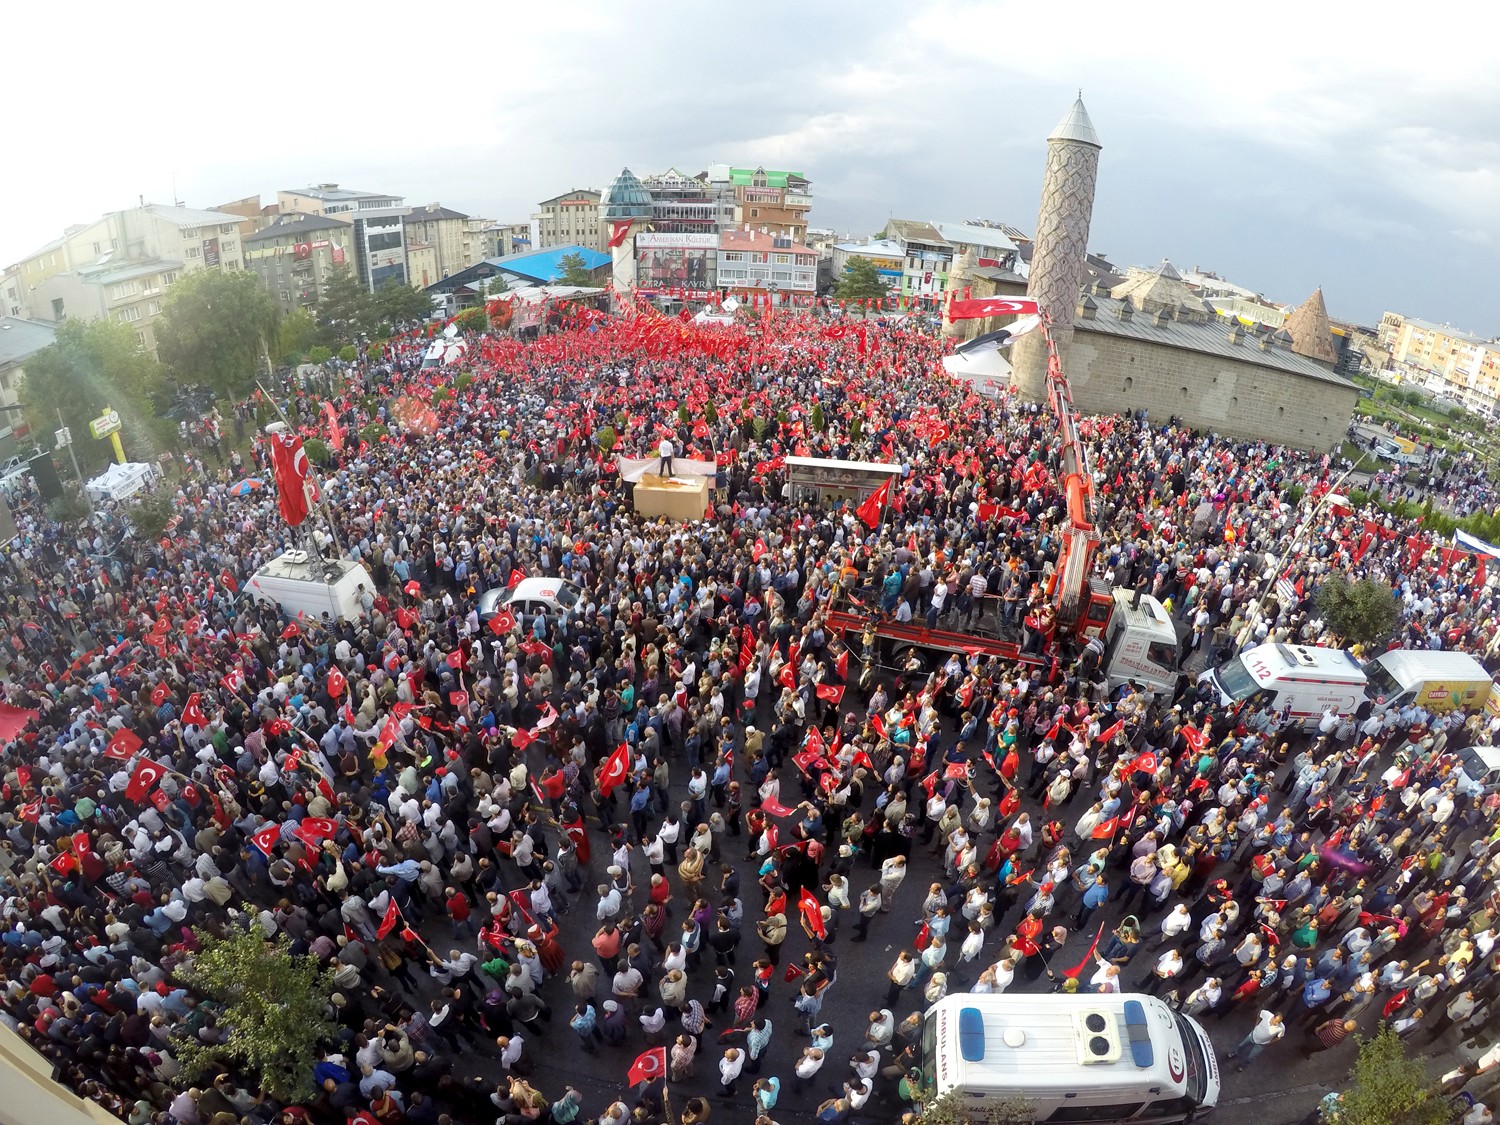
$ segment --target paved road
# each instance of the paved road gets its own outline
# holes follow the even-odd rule
[[[901,949],[910,948],[927,885],[941,876],[939,859],[919,844],[913,851],[912,870],[898,894],[892,913],[877,916],[866,943],[849,941],[850,917],[832,947],[839,960],[838,979],[828,994],[821,1016],[837,1034],[830,1060],[809,1091],[799,1097],[791,1091],[792,1066],[808,1041],[793,1034],[798,1021],[790,1004],[796,988],[777,977],[766,1012],[775,1028],[762,1073],[780,1076],[784,1093],[774,1117],[782,1125],[812,1121],[816,1106],[849,1075],[847,1060],[859,1044],[869,1011],[882,1007],[888,969]],[[1296,1049],[1297,1031],[1269,1050],[1244,1074],[1221,1061],[1253,1023],[1253,1010],[1207,1020],[1208,1031],[1219,1050],[1224,1081],[1223,1101],[1213,1120],[1221,1125],[1277,1125],[1301,1120],[1328,1090],[1342,1086],[1356,1049],[1352,1043],[1304,1062]],[[565,1083],[583,1092],[585,1114],[598,1115],[612,1099],[624,1094],[626,1068],[646,1045],[637,1024],[627,1045],[586,1055],[567,1023],[574,1002],[564,975],[549,980],[542,992],[554,1011],[544,1039],[529,1044],[527,1054],[534,1064],[533,1083],[551,1098],[559,1096]],[[752,930],[762,902],[753,865],[744,861],[744,839],[729,837],[723,858],[738,865],[745,890],[747,937],[738,954],[738,984],[749,983],[751,963],[761,952]],[[561,919],[562,942],[567,959],[586,959],[592,952],[589,941],[596,929],[594,894],[587,892],[570,901],[571,913]],[[716,1093],[719,1050],[713,1042],[717,1029],[707,1034],[696,1080],[671,1089],[673,1099]],[[716,1119],[748,1123],[752,1079],[742,1078],[733,1108],[713,1097]],[[1093,932],[1074,935],[1053,963],[1063,968],[1081,961]],[[494,1060],[476,1052],[460,1060],[459,1071],[494,1079],[498,1073]],[[793,919],[781,958],[782,965],[799,960],[809,943]],[[711,995],[712,953],[691,979],[690,994],[707,1003]],[[866,1109],[865,1121],[892,1121],[898,1106],[886,1096]],[[446,924],[429,922],[425,936],[440,951],[450,947]],[[854,895],[874,882],[874,871],[860,862],[850,879]],[[593,872],[584,885],[593,887],[607,862],[595,834]],[[1077,799],[1055,815],[1070,824],[1085,808]],[[674,760],[673,799],[680,799],[685,770]],[[985,963],[991,962],[1004,935],[993,934],[985,949]],[[1131,981],[1140,976],[1145,965],[1139,960],[1125,971]],[[1017,985],[1016,991],[1047,991],[1045,980],[1034,986]],[[1372,1029],[1377,1008],[1365,1012],[1363,1028]],[[1111,928],[1118,917],[1112,905],[1104,907]],[[914,1009],[909,1002],[896,1008],[898,1019]],[[636,871],[637,882],[646,882],[644,869]],[[655,978],[647,982],[655,998]]]

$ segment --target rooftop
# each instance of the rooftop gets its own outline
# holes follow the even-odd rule
[[[243,239],[246,245],[268,241],[283,237],[294,237],[319,231],[337,229],[350,229],[351,223],[332,216],[321,216],[298,212],[279,215],[267,226]]]
[[[977,246],[1006,251],[1016,251],[1016,245],[1002,229],[954,222],[939,222],[932,224],[947,241],[958,244]]]
[[[764,175],[769,188],[787,189],[789,180],[795,181],[789,186],[805,187],[808,181],[802,172],[772,170],[759,167],[755,168],[728,168],[729,182],[737,186],[750,186],[757,175]]]
[[[1403,322],[1423,331],[1444,335],[1453,339],[1475,344],[1482,344],[1487,342],[1480,337],[1456,328],[1447,324],[1439,324],[1411,317],[1405,317]]]
[[[1048,136],[1048,141],[1070,141],[1084,144],[1097,148],[1103,148],[1083,103],[1080,95],[1065,116]]]
[[[465,220],[471,216],[436,203],[424,206],[411,208],[408,219],[415,222],[450,220],[454,219]]]
[[[0,367],[23,363],[29,357],[49,346],[55,341],[56,331],[55,325],[6,316],[0,318]]]
[[[549,282],[561,276],[563,272],[561,261],[565,256],[575,254],[582,258],[585,269],[594,270],[606,265],[612,260],[609,255],[577,245],[572,245],[516,254],[485,260],[499,270],[533,280]]]
[[[887,239],[872,239],[865,243],[847,242],[834,243],[833,249],[862,256],[874,257],[903,258],[904,248],[901,243]]]
[[[77,274],[96,284],[113,284],[165,271],[178,271],[184,269],[184,262],[167,259],[154,259],[143,261],[130,261],[89,265],[76,270]]]
[[[741,250],[772,251],[812,256],[817,252],[803,244],[781,237],[755,230],[731,229],[720,233],[720,250]]]
[[[885,233],[887,238],[897,238],[906,242],[915,241],[939,245],[948,245],[947,241],[933,224],[926,221],[916,220],[903,220],[891,218],[886,224]]]
[[[148,204],[143,207],[130,210],[138,210],[173,223],[181,228],[191,228],[204,226],[241,223],[243,217],[225,212],[155,204]]]
[[[1095,316],[1076,319],[1075,330],[1129,338],[1271,368],[1345,387],[1354,387],[1353,383],[1321,364],[1291,351],[1289,337],[1281,336],[1280,342],[1264,349],[1249,341],[1236,343],[1229,338],[1231,331],[1217,315],[1208,313],[1205,321],[1179,319],[1174,316],[1158,324],[1158,317],[1141,312],[1125,318],[1119,315],[1123,300],[1096,293],[1088,295],[1096,307]]]
[[[608,220],[622,220],[630,218],[649,218],[652,213],[652,196],[636,175],[625,167],[604,192],[600,199],[601,218]]]
[[[402,197],[388,193],[376,193],[344,188],[335,183],[325,183],[302,188],[286,189],[286,194],[293,194],[328,202],[354,201],[364,199],[398,199]]]

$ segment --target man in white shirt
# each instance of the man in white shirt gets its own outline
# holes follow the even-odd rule
[[[660,475],[669,479],[672,475],[672,465],[674,453],[674,447],[672,441],[666,437],[659,444],[658,450],[660,461]]]
[[[1285,1029],[1282,1014],[1263,1009],[1259,1013],[1257,1022],[1237,1046],[1227,1057],[1238,1060],[1236,1070],[1241,1072],[1247,1068],[1266,1047],[1284,1037]]]

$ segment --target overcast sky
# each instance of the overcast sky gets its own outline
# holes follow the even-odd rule
[[[1091,247],[1118,264],[1198,266],[1288,303],[1323,285],[1331,314],[1371,324],[1388,308],[1490,336],[1500,334],[1492,264],[1500,227],[1500,78],[1491,50],[1497,18],[1488,5],[1306,3],[1275,8],[1171,3],[1158,5],[768,0],[746,6],[582,0],[423,7],[382,1],[331,8],[84,0],[8,13],[4,45],[8,174],[0,179],[0,261],[11,262],[77,224],[145,198],[201,206],[326,180],[508,221],[524,221],[539,200],[574,187],[604,187],[619,169],[700,171],[712,161],[802,170],[813,182],[812,224],[868,235],[890,216],[951,220],[983,216],[1033,231],[1046,136],[1080,88],[1104,145]]]

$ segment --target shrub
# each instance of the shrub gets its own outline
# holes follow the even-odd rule
[[[315,364],[321,365],[329,361],[332,357],[332,352],[324,346],[319,345],[311,348],[308,353],[308,362]]]
[[[348,344],[341,348],[339,353],[339,357],[343,362],[352,363],[357,359],[357,350],[354,345]]]
[[[332,459],[331,451],[328,446],[321,438],[309,438],[304,440],[303,447],[310,462],[322,466],[328,465]]]

